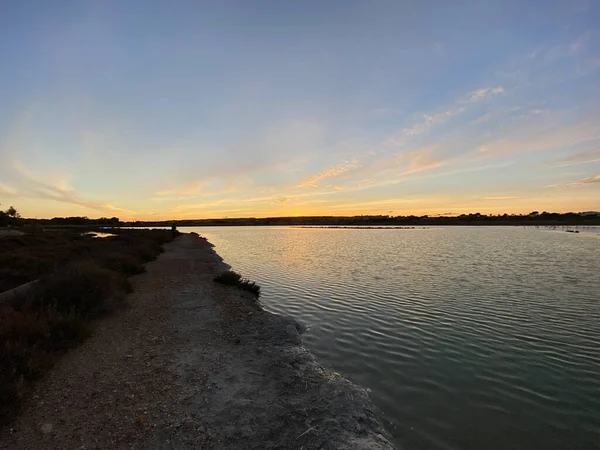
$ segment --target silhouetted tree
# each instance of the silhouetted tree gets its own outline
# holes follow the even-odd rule
[[[5,211],[6,215],[7,215],[12,218],[19,218],[20,216],[16,209],[12,206],[11,206]]]
[[[15,225],[19,223],[20,215],[16,209],[11,205],[6,211],[0,211],[0,226],[4,227],[10,225]]]

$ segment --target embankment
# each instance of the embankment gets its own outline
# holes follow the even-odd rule
[[[98,323],[94,336],[60,360],[48,376],[39,381],[26,401],[23,411],[10,427],[0,432],[0,448],[155,448],[276,449],[392,449],[389,436],[377,419],[367,392],[340,376],[322,368],[301,344],[301,326],[292,319],[272,314],[257,307],[251,294],[211,281],[226,267],[207,241],[192,235],[184,235],[166,246],[166,252],[147,266],[147,273],[132,278],[134,292],[128,296],[127,308]]]

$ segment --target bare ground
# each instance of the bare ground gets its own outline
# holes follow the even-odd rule
[[[211,279],[226,268],[207,241],[192,235],[183,235],[166,246],[166,253],[147,267],[148,272],[133,279],[134,293],[129,296],[127,308],[98,323],[93,337],[61,359],[52,371],[35,386],[21,413],[10,427],[0,431],[0,449],[392,449],[389,436],[377,419],[367,393],[340,376],[322,368],[301,344],[301,326],[291,319],[269,313],[255,306],[252,296],[235,288],[216,284]]]
[[[0,228],[0,238],[5,237],[16,236],[23,235],[23,233],[19,231],[15,230],[9,229]]]

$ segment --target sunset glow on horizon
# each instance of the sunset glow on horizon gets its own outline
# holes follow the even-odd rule
[[[4,5],[0,17],[0,209],[13,205],[26,217],[83,216],[116,216],[124,220],[151,220],[320,215],[526,214],[534,210],[560,212],[600,210],[600,3],[596,1],[362,2],[358,1],[302,2],[235,1],[229,2],[83,1],[13,2]]]

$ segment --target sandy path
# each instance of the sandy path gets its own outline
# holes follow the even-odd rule
[[[206,241],[191,235],[183,235],[165,248],[166,252],[147,267],[147,273],[131,279],[135,290],[128,298],[128,307],[99,323],[93,337],[61,359],[48,376],[37,384],[23,411],[10,428],[0,431],[0,449],[101,449],[114,448],[159,449],[184,448],[231,449],[348,449],[392,449],[388,436],[374,416],[373,408],[365,392],[339,376],[324,370],[300,344],[299,327],[293,320],[265,312],[253,306],[251,297],[235,288],[218,285],[211,279],[225,267]]]

